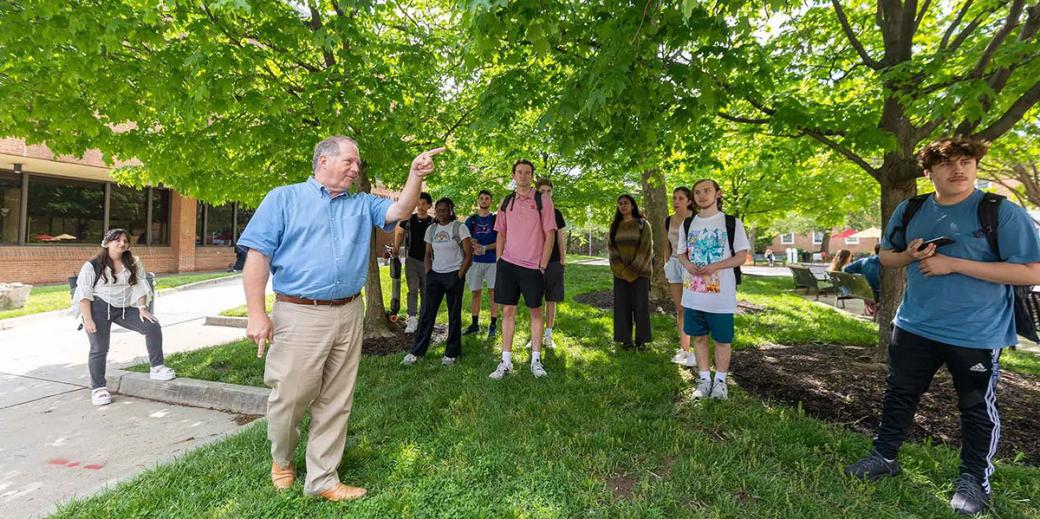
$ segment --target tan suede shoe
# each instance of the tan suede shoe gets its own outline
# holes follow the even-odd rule
[[[345,501],[362,498],[367,491],[363,488],[348,486],[338,482],[335,486],[317,495],[318,496],[331,501]]]
[[[295,479],[295,467],[291,465],[287,468],[283,468],[272,462],[271,473],[271,479],[274,487],[279,490],[283,490],[288,489],[293,486]]]

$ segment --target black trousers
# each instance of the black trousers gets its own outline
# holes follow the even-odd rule
[[[961,420],[962,443],[960,473],[973,475],[983,482],[983,489],[990,491],[989,478],[995,470],[992,461],[999,441],[1000,425],[996,396],[996,387],[999,380],[999,358],[1001,350],[965,348],[936,342],[894,326],[889,351],[889,371],[880,424],[874,443],[876,450],[887,459],[894,459],[907,435],[922,394],[926,392],[937,370],[944,364],[951,374],[957,394]]]
[[[425,287],[420,310],[420,317],[411,353],[416,356],[421,357],[425,355],[430,344],[432,332],[441,303],[446,295],[448,310],[448,334],[445,351],[445,357],[458,358],[461,354],[461,318],[462,298],[465,286],[465,280],[460,278],[457,271],[446,273],[438,273],[431,270],[425,275]]]
[[[626,281],[615,276],[613,280],[614,312],[613,327],[614,341],[625,343],[633,343],[632,330],[634,322],[635,326],[635,343],[646,343],[652,341],[649,306],[649,278],[641,277],[631,282]]]

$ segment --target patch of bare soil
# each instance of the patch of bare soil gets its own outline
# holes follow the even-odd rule
[[[582,304],[586,304],[600,309],[611,310],[614,306],[614,300],[612,291],[601,291],[599,292],[591,292],[575,296],[574,301]],[[661,314],[668,315],[675,315],[675,305],[671,299],[651,299],[649,303],[651,311]],[[763,307],[742,301],[738,301],[737,313],[758,313],[764,311]]]
[[[616,474],[606,479],[606,483],[609,489],[616,497],[627,500],[632,498],[633,490],[638,482],[637,480],[627,475],[621,474]]]
[[[389,324],[395,335],[384,338],[372,337],[366,337],[363,342],[362,355],[390,355],[411,350],[415,334],[405,334],[406,319],[402,319]],[[447,335],[446,324],[435,324],[431,339],[431,346],[445,340]]]
[[[791,405],[801,404],[807,415],[839,424],[854,431],[873,435],[878,425],[882,399],[886,383],[887,367],[872,361],[872,350],[863,347],[832,345],[809,345],[789,346],[769,345],[755,349],[740,351],[734,355],[732,372],[740,387],[761,398]],[[1021,451],[1025,464],[1040,465],[1040,382],[1040,377],[1011,373],[1004,371],[997,389],[1001,423],[1001,436],[997,457],[1011,458]],[[922,398],[908,438],[912,441],[921,441],[928,438],[960,449],[960,421],[956,395],[951,378],[945,368],[940,368],[927,393]]]

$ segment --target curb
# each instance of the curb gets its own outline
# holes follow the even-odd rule
[[[63,317],[69,315],[69,308],[49,311],[5,319],[0,319],[0,330],[10,329],[20,324],[46,318],[55,317]],[[178,292],[195,288],[199,288],[231,280],[241,279],[242,275],[241,273],[187,284],[176,287],[164,288],[155,292],[156,298],[160,295]]]
[[[244,317],[218,316],[207,316],[205,319],[204,325],[213,326],[219,326],[239,328],[247,328],[248,318]]]
[[[112,392],[134,397],[250,415],[262,415],[266,413],[269,389],[218,382],[206,381],[188,378],[179,378],[163,382],[150,380],[149,374],[117,370],[111,370],[106,378],[108,388]]]

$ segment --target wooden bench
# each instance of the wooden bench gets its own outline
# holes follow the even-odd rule
[[[806,295],[810,290],[814,290],[816,294],[816,300],[819,300],[820,292],[833,289],[833,285],[825,274],[822,277],[816,274],[808,267],[800,265],[787,265],[791,271],[793,276],[796,290],[800,288],[806,289]]]
[[[833,271],[829,271],[828,275],[835,289],[835,307],[841,302],[841,308],[845,308],[844,301],[848,299],[859,299],[866,302],[877,303],[874,292],[864,276],[859,274]],[[876,311],[873,316],[876,321],[877,318]]]

